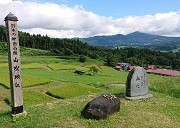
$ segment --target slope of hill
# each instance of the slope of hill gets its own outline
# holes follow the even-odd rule
[[[132,47],[130,47],[114,49],[108,49],[110,44],[106,44],[107,49],[99,48],[92,46],[90,46],[86,43],[81,43],[83,42],[79,39],[67,39],[51,38],[47,36],[37,35],[33,34],[33,35],[28,34],[30,33],[19,32],[19,40],[21,48],[21,54],[24,55],[41,55],[39,54],[47,55],[51,55],[60,56],[61,58],[68,59],[77,59],[81,62],[81,59],[86,60],[86,56],[88,58],[99,60],[102,61],[109,66],[115,66],[116,63],[121,62],[125,62],[129,63],[133,65],[152,64],[164,66],[168,66],[168,68],[179,69],[180,65],[180,52],[178,48],[176,49],[176,53],[169,52],[171,53],[166,52],[166,53],[148,49],[136,48],[132,48],[133,45],[128,45]],[[140,42],[152,40],[159,36],[152,35],[139,33],[140,32],[136,32],[125,36],[123,35],[116,35],[112,37],[113,36],[96,37],[100,40],[107,38],[104,42],[108,40],[112,42],[117,42],[117,46],[112,47],[127,46],[126,44],[122,45],[118,45],[118,41],[126,42],[128,39],[128,42],[136,42],[133,40],[139,39],[139,41],[137,41],[138,46],[145,46],[138,43]],[[5,43],[1,43],[2,42],[6,42],[6,36],[5,27],[0,25],[0,54],[7,54],[7,46]],[[160,48],[160,46],[164,48],[165,47],[170,48],[171,45],[158,45]],[[38,49],[42,49],[40,50],[28,50],[27,48]],[[150,46],[154,46],[156,45],[151,45],[147,48],[150,48]],[[177,45],[179,44],[177,43],[173,43]]]
[[[149,48],[159,50],[164,50],[169,51],[177,48],[180,47],[180,37],[168,37],[156,35],[149,34],[138,32],[134,32],[127,35],[122,35],[120,34],[108,36],[98,36],[86,38],[80,39],[84,42],[86,42],[91,45],[102,47],[107,47],[112,48],[124,46],[130,47],[128,46],[144,48]]]

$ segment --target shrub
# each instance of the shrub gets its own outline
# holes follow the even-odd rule
[[[89,71],[93,73],[93,76],[94,74],[99,72],[99,69],[97,67],[93,66],[89,68],[91,69]]]
[[[80,62],[84,63],[86,60],[86,56],[82,55],[79,57],[79,62]]]

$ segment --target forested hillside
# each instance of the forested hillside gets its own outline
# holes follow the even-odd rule
[[[50,51],[52,55],[62,56],[66,58],[71,57],[81,57],[85,58],[84,61],[87,58],[98,59],[103,60],[107,65],[112,66],[119,62],[127,62],[133,65],[144,65],[151,64],[160,65],[163,67],[169,68],[178,69],[180,68],[180,51],[176,52],[177,53],[169,52],[160,52],[147,49],[141,49],[128,47],[130,48],[128,48],[106,49],[99,48],[91,46],[90,47],[87,43],[83,43],[78,39],[67,39],[51,38],[47,36],[35,35],[30,35],[29,33],[19,32],[20,46],[25,47],[37,49],[41,49]],[[5,27],[1,25],[0,28],[0,42],[6,42],[6,32]],[[7,50],[5,45],[1,43],[0,52]]]
[[[95,46],[108,48],[123,47],[133,47],[144,48],[153,49],[159,51],[169,51],[180,48],[180,37],[168,37],[156,35],[144,33],[138,32],[134,32],[126,35],[119,34],[115,35],[103,36],[98,36],[86,38],[84,38],[80,39],[84,42],[84,41],[91,45]]]

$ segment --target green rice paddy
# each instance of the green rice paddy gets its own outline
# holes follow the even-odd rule
[[[9,103],[11,102],[10,95],[9,73],[8,69],[7,58],[0,54],[1,59],[0,62],[0,127],[5,128],[11,128],[38,127],[43,128],[56,127],[65,128],[69,127],[76,128],[125,128],[123,127],[132,128],[180,128],[180,77],[170,77],[154,75],[148,75],[149,83],[149,92],[155,96],[151,99],[132,101],[126,100],[123,95],[125,91],[125,84],[128,72],[118,71],[112,68],[104,66],[103,63],[97,62],[92,60],[82,64],[74,60],[64,60],[57,57],[49,56],[22,56],[21,63],[22,61],[22,83],[24,108],[28,113],[26,117],[22,117],[12,118],[10,115],[11,108]],[[96,120],[89,120],[85,119],[81,116],[81,112],[85,105],[94,98],[105,93],[110,93],[115,95],[121,100],[121,108],[119,112],[112,115],[107,119],[98,121]],[[89,69],[93,66],[96,66],[99,70],[99,72],[91,76]],[[78,69],[86,73],[83,75],[79,75],[73,72]]]

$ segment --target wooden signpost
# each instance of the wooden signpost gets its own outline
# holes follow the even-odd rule
[[[18,19],[17,18],[14,14],[10,13],[5,17],[6,28],[7,26],[8,40],[8,48],[9,66],[10,79],[11,95],[11,100],[12,110],[11,114],[14,115],[20,114],[24,112],[23,107],[22,87],[21,69],[20,56],[19,39],[18,34],[17,23]]]

